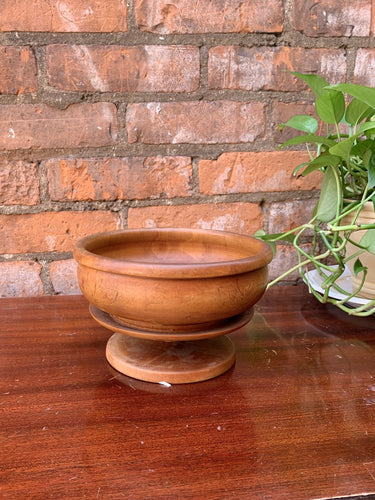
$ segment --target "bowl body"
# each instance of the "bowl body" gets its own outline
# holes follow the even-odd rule
[[[119,323],[140,330],[160,332],[190,332],[207,330],[251,308],[263,295],[267,282],[267,264],[272,260],[272,253],[268,245],[252,237],[219,231],[184,229],[134,229],[96,234],[80,240],[74,250],[74,256],[78,264],[78,281],[83,294],[91,304],[108,313]]]

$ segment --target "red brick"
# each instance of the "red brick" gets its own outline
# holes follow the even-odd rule
[[[276,253],[268,268],[269,272],[269,282],[277,278],[298,264],[298,256],[297,252],[293,246],[289,245],[278,245]],[[288,283],[295,282],[299,278],[301,278],[299,271],[297,269],[283,278],[280,283]],[[311,245],[306,244],[301,247],[306,251],[310,251]]]
[[[19,261],[15,262],[0,262],[0,297],[40,296],[44,295],[44,290],[40,275],[41,273],[41,265],[32,261]]]
[[[119,215],[103,211],[81,212],[46,212],[34,214],[10,215],[0,215],[0,230],[2,237],[0,241],[0,253],[54,252],[61,252],[72,251],[75,243],[80,238],[93,233],[116,229],[120,227]]]
[[[28,47],[22,47],[6,46],[4,47],[0,47],[0,94],[20,94],[38,91],[37,69],[35,57],[33,51]]]
[[[39,185],[38,166],[34,163],[30,163],[22,161],[9,161],[5,159],[0,159],[0,203],[6,205],[12,205],[16,204],[27,205],[34,205],[38,204],[40,200],[39,193]]]
[[[308,159],[307,153],[295,151],[276,151],[274,152],[262,152],[224,153],[216,160],[200,160],[199,165],[199,184],[201,193],[211,195],[219,194],[269,192],[319,189],[321,181],[321,173],[314,173],[304,178],[292,176],[294,168]]]
[[[51,86],[66,90],[74,91],[147,92],[188,92],[196,90],[199,85],[199,48],[185,45],[177,46],[135,46],[131,47],[115,46],[85,46],[49,45],[47,49],[47,72]]]
[[[70,295],[81,294],[77,279],[77,262],[73,259],[69,259],[65,260],[62,260],[51,262],[50,267],[50,277],[53,288],[55,294]]]
[[[135,0],[135,10],[137,26],[142,30],[161,34],[180,33],[208,33],[215,32],[224,33],[281,32],[283,25],[283,0],[265,0],[261,2],[234,0],[217,1],[205,0],[200,0],[193,5],[189,0],[175,0],[172,4],[171,0]]]
[[[106,103],[84,103],[71,105],[65,109],[59,109],[43,104],[0,105],[0,149],[8,150],[34,148],[97,147],[115,144],[117,125],[116,108],[114,104]]]
[[[180,196],[189,196],[193,193],[191,189],[192,177],[192,166],[191,159],[187,157],[160,157],[109,158],[85,159],[54,159],[46,162],[49,185],[49,191],[51,199],[59,201],[78,200],[98,200],[170,198]]]
[[[357,50],[354,72],[354,76],[353,81],[358,84],[366,85],[368,86],[375,87],[375,49],[366,49],[362,48]]]
[[[209,53],[208,72],[208,81],[210,88],[217,89],[266,90],[276,90],[285,91],[306,89],[307,85],[289,72],[294,71],[315,73],[325,77],[329,83],[337,83],[345,81],[346,75],[346,59],[344,50],[311,49],[282,47],[259,47],[219,46],[211,49]]]
[[[129,105],[127,113],[127,121],[128,139],[130,143],[138,142],[151,144],[170,143],[190,143],[203,144],[251,142],[265,133],[265,104],[256,102],[217,101],[215,102],[193,101],[191,102],[163,102],[137,103]]]
[[[343,0],[339,1],[325,0],[293,0],[294,25],[295,29],[304,33],[305,35],[314,37],[325,36],[361,36],[366,37],[370,35],[371,23],[372,4],[371,0]]]
[[[252,234],[263,226],[263,215],[258,205],[253,203],[217,203],[215,204],[189,205],[171,206],[157,206],[130,208],[128,214],[128,227],[132,228],[145,227],[143,228],[156,227],[180,227],[210,229],[231,231],[246,234]]]
[[[268,233],[280,233],[288,231],[308,222],[311,219],[315,205],[316,205],[317,199],[310,200],[290,200],[272,203],[269,208],[268,215],[269,222],[268,227]],[[305,232],[305,236],[309,233]]]
[[[109,0],[105,1],[95,0],[67,0],[63,1],[43,0],[34,0],[27,2],[23,0],[2,0],[0,10],[0,31],[25,31],[48,32],[122,32],[127,30],[127,13],[126,2],[122,0]]]

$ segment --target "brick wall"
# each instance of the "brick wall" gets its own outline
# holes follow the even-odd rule
[[[223,229],[250,234],[262,227],[277,232],[299,221],[314,204],[320,181],[319,174],[304,180],[291,178],[292,169],[306,157],[303,151],[277,151],[277,145],[289,136],[278,131],[277,125],[296,112],[313,112],[310,93],[287,70],[322,73],[331,83],[346,80],[375,85],[374,4],[369,0],[214,0],[167,0],[1,0],[0,13],[0,296],[35,295],[78,292],[71,251],[77,239],[95,232],[120,228],[179,226]],[[273,276],[293,260],[288,248],[282,248],[270,269]]]

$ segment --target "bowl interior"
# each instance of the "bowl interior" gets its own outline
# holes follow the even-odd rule
[[[267,265],[272,258],[270,247],[263,242],[252,237],[220,231],[183,229],[137,229],[104,233],[90,236],[77,243],[74,256],[78,262],[89,267],[122,274],[144,275],[145,273],[154,276],[179,278],[183,276],[195,275],[205,276],[224,275],[249,271]]]
[[[109,235],[106,241],[96,240],[96,244],[89,245],[86,249],[96,255],[122,261],[136,262],[148,264],[165,264],[169,265],[178,264],[211,263],[218,263],[234,261],[249,258],[259,253],[260,249],[254,240],[240,235],[229,235],[202,232],[194,232],[174,231],[169,232],[159,231],[155,233],[151,231],[134,233],[130,232]]]
[[[166,239],[154,241],[140,241],[130,242],[124,241],[119,244],[113,244],[92,250],[92,252],[97,255],[114,259],[151,264],[155,263],[176,264],[211,263],[226,262],[249,257],[249,253],[242,248],[233,248],[211,242],[200,241],[190,242]]]

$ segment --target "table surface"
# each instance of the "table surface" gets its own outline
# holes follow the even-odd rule
[[[254,318],[247,326],[230,335],[236,347],[236,365],[226,373],[209,381],[168,387],[131,379],[114,371],[105,360],[105,344],[112,333],[97,324],[90,316],[86,300],[82,296],[0,299],[0,497],[14,499],[94,499],[98,498],[157,499],[298,499],[339,498],[375,494],[375,318],[351,318],[332,306],[322,306],[301,286],[272,288],[256,307]]]

